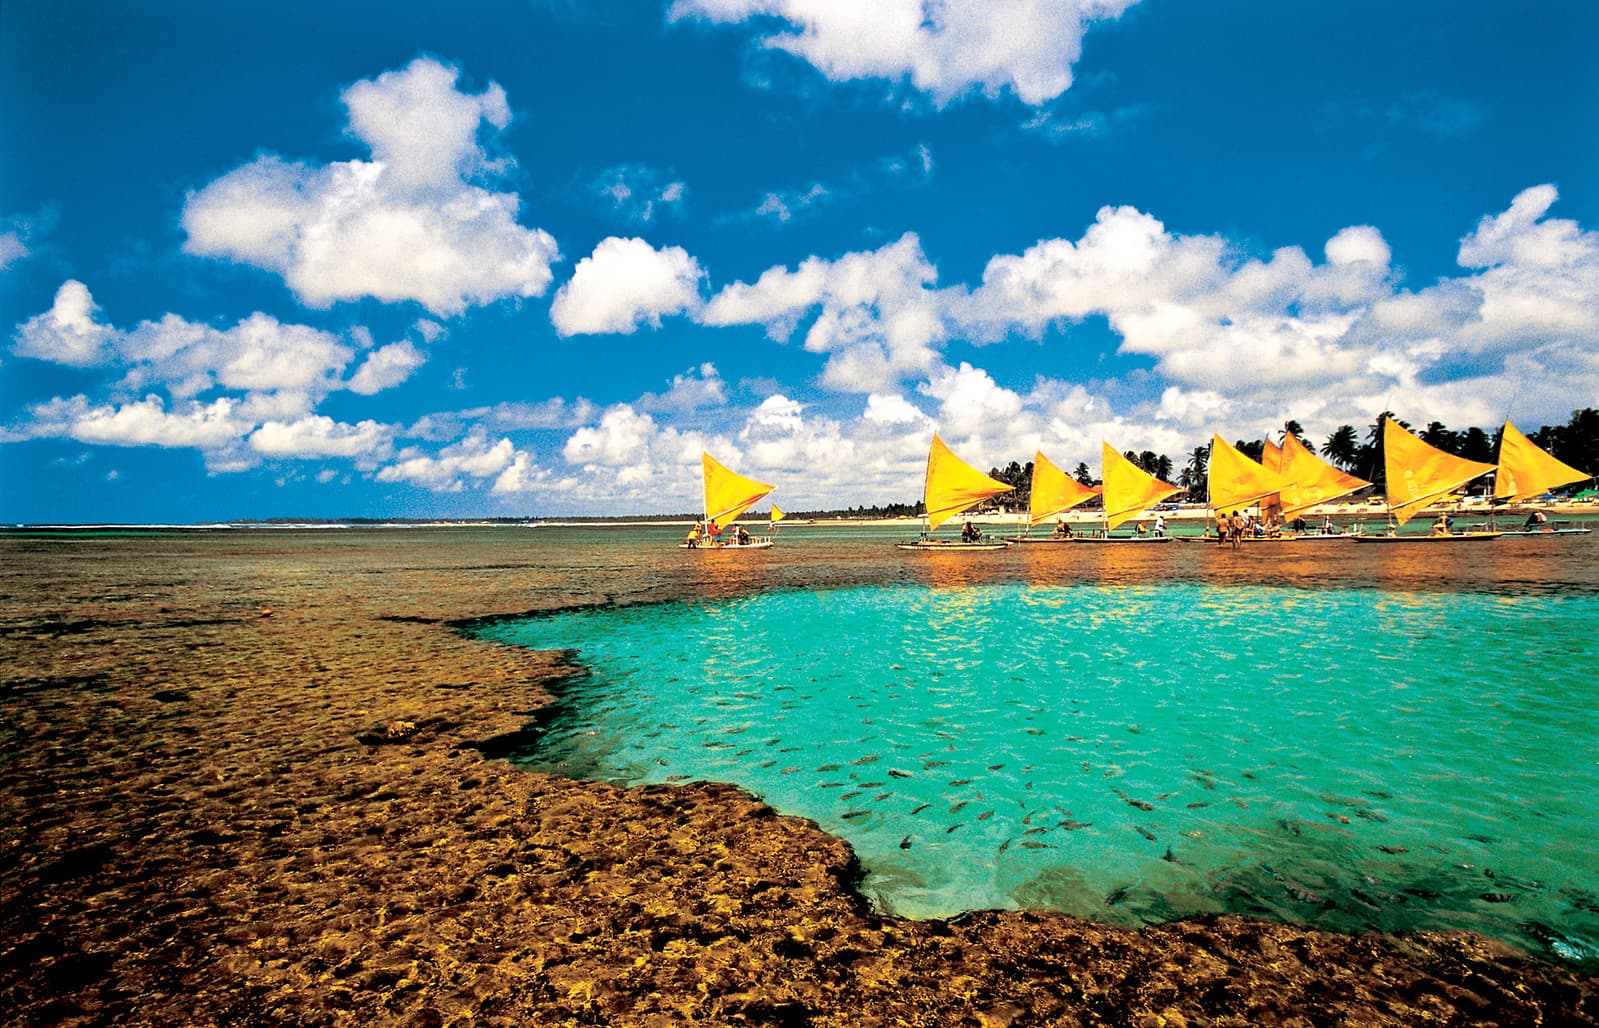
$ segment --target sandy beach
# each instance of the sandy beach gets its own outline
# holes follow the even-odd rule
[[[712,578],[693,565],[668,575],[608,565],[603,553],[559,567],[530,568],[511,531],[181,532],[97,538],[0,537],[0,806],[0,1020],[16,1024],[661,1024],[908,1025],[1599,1024],[1599,982],[1467,933],[1348,937],[1234,917],[1203,918],[1135,931],[1028,912],[983,912],[947,922],[906,921],[875,915],[851,887],[859,870],[847,844],[725,785],[621,789],[523,771],[501,758],[575,669],[558,658],[467,639],[455,627],[470,619],[575,603],[640,601],[824,574],[780,565]]]

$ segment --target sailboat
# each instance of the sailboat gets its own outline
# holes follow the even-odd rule
[[[900,549],[929,549],[996,550],[1006,548],[1004,541],[984,542],[977,541],[937,540],[930,538],[931,533],[951,518],[987,499],[1011,490],[1012,486],[989,477],[964,461],[949,448],[935,432],[930,449],[924,487],[925,526],[921,538],[915,542],[896,544]]]
[[[1445,496],[1479,476],[1494,470],[1494,465],[1468,460],[1433,447],[1389,419],[1383,422],[1383,440],[1386,480],[1386,497],[1391,524],[1387,535],[1355,537],[1357,542],[1453,542],[1490,540],[1501,535],[1499,531],[1476,531],[1453,533],[1446,528],[1429,535],[1397,535],[1395,530],[1436,500]]]
[[[1539,447],[1507,419],[1501,433],[1498,470],[1495,482],[1494,497],[1496,501],[1511,503],[1523,501],[1542,494],[1553,488],[1588,479],[1589,475],[1562,462]],[[1530,520],[1521,530],[1507,530],[1504,534],[1534,536],[1590,533],[1590,528],[1571,526],[1569,522],[1541,523]]]
[[[1100,493],[1100,489],[1085,485],[1070,477],[1040,451],[1036,451],[1033,467],[1030,502],[1026,528],[1030,528],[1075,506]],[[1024,534],[1009,540],[1027,543],[1049,543],[1070,541],[1072,537],[1066,533],[1034,538]]]
[[[1104,505],[1103,534],[1095,536],[1081,535],[1073,537],[1076,541],[1101,543],[1108,542],[1168,542],[1172,537],[1164,535],[1111,536],[1111,532],[1120,525],[1144,512],[1152,505],[1181,491],[1179,487],[1163,482],[1146,472],[1105,442],[1102,446],[1103,494]]]
[[[775,503],[771,505],[769,517],[769,531],[774,534],[777,532],[777,523],[785,519],[787,515]]]
[[[748,538],[742,542],[735,538],[725,540],[721,538],[723,531],[751,506],[773,491],[775,486],[755,480],[731,471],[707,452],[702,451],[702,462],[705,518],[691,530],[688,540],[679,544],[682,549],[751,549],[768,548],[774,545],[769,538]]]
[[[1263,465],[1290,481],[1277,496],[1276,506],[1284,523],[1290,522],[1316,506],[1333,501],[1370,485],[1368,481],[1340,470],[1316,455],[1293,434],[1285,434],[1281,447],[1268,440],[1263,455]],[[1281,541],[1299,541],[1345,539],[1358,533],[1334,531],[1329,520],[1321,531],[1285,533],[1278,537]],[[1262,501],[1263,508],[1270,503],[1270,499]]]
[[[1279,495],[1294,484],[1278,472],[1255,462],[1219,436],[1213,434],[1208,469],[1208,493],[1210,506],[1218,519],[1227,519],[1229,510],[1235,511]]]

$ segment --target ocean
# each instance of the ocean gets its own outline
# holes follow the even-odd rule
[[[1599,544],[1595,535],[1408,547],[1328,543],[1224,549],[1196,542],[1134,547],[1044,544],[991,553],[916,553],[892,547],[916,529],[793,525],[772,550],[724,553],[679,551],[677,528],[526,528],[529,614],[477,623],[472,633],[514,645],[563,651],[585,672],[567,685],[537,744],[516,758],[535,769],[626,784],[728,781],[851,842],[865,871],[860,888],[880,911],[925,919],[990,908],[1044,909],[1117,924],[1156,923],[1190,915],[1232,912],[1347,932],[1471,929],[1575,966],[1599,966],[1599,875],[1591,810],[1598,793]]]

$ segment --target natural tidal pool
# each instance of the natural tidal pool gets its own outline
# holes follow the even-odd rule
[[[476,635],[538,649],[570,649],[587,674],[564,687],[556,714],[523,762],[539,769],[627,784],[712,780],[733,783],[850,841],[866,872],[862,887],[879,910],[919,918],[993,907],[1043,908],[1112,923],[1146,923],[1217,911],[1254,915],[1345,931],[1461,928],[1501,938],[1565,963],[1599,964],[1599,783],[1598,596],[1313,589],[1192,583],[1122,586],[1002,583],[958,588],[906,585],[764,592],[737,598],[589,608],[480,625]]]

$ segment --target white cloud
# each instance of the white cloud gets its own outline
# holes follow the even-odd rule
[[[109,346],[115,336],[112,328],[95,320],[98,309],[87,287],[77,280],[68,280],[58,289],[51,310],[30,319],[18,327],[13,352],[19,355],[71,366],[86,367],[103,363],[109,355]]]
[[[917,236],[909,232],[897,241],[872,252],[846,254],[834,262],[810,257],[792,271],[777,266],[764,272],[754,284],[732,283],[712,297],[698,318],[707,325],[763,324],[773,339],[786,339],[813,308],[818,310],[803,342],[807,351],[831,354],[821,379],[829,388],[851,392],[870,392],[888,389],[905,377],[928,372],[936,362],[934,346],[945,338],[946,330],[939,294],[931,288],[937,271],[925,258]]]
[[[727,402],[725,384],[716,369],[714,363],[706,362],[684,374],[675,375],[667,392],[661,395],[645,394],[634,405],[645,410],[690,412],[703,407],[717,407]]]
[[[236,442],[252,425],[239,417],[237,400],[221,398],[208,404],[191,402],[169,411],[160,396],[150,395],[140,401],[117,405],[91,405],[83,395],[64,400],[58,399],[36,406],[31,412],[39,435],[61,435],[87,443],[124,446],[151,445],[168,448],[193,447],[205,450],[216,450]]]
[[[380,348],[370,353],[346,385],[349,390],[362,395],[371,395],[404,382],[426,361],[425,355],[409,341],[401,341]]]
[[[642,239],[609,237],[598,244],[592,255],[580,261],[570,281],[558,289],[551,308],[551,320],[561,336],[602,333],[631,334],[643,322],[659,328],[662,317],[696,309],[700,303],[699,284],[703,274],[697,261],[679,246],[656,250]]]
[[[641,164],[622,164],[604,170],[593,179],[589,187],[591,192],[598,197],[608,210],[626,222],[641,225],[650,225],[666,214],[681,213],[687,199],[688,188],[685,182],[671,178],[669,174]]]
[[[20,233],[14,230],[0,232],[0,271],[7,269],[13,264],[28,256],[30,252]]]
[[[442,449],[435,458],[410,450],[397,461],[378,470],[376,477],[380,482],[408,482],[438,492],[458,492],[463,490],[468,479],[480,480],[498,476],[514,466],[519,453],[509,438],[502,438],[492,444],[484,436],[474,435]]]
[[[986,0],[982,3],[964,3],[957,0],[876,0],[866,3],[807,0],[676,0],[669,13],[673,19],[700,18],[725,25],[754,21],[764,29],[779,21],[784,27],[761,36],[762,47],[784,51],[810,63],[831,80],[885,79],[906,82],[941,105],[974,89],[993,97],[1010,90],[1024,103],[1038,105],[1066,91],[1073,84],[1072,67],[1080,57],[1083,38],[1091,21],[1117,18],[1137,0]]]
[[[251,449],[269,457],[312,458],[327,457],[364,458],[378,456],[387,450],[391,431],[373,421],[366,420],[354,425],[339,423],[325,416],[311,415],[293,422],[267,421],[248,438]]]
[[[492,193],[472,180],[504,170],[477,142],[482,124],[502,130],[511,118],[503,90],[495,83],[476,96],[456,90],[457,69],[420,57],[404,69],[352,85],[344,94],[351,135],[371,148],[374,160],[342,162],[319,167],[266,155],[189,194],[183,212],[186,253],[230,259],[274,271],[305,303],[319,307],[370,296],[387,302],[416,301],[437,315],[448,316],[505,298],[540,296],[552,281],[551,263],[560,255],[549,233],[517,225],[519,202],[514,193]]]

